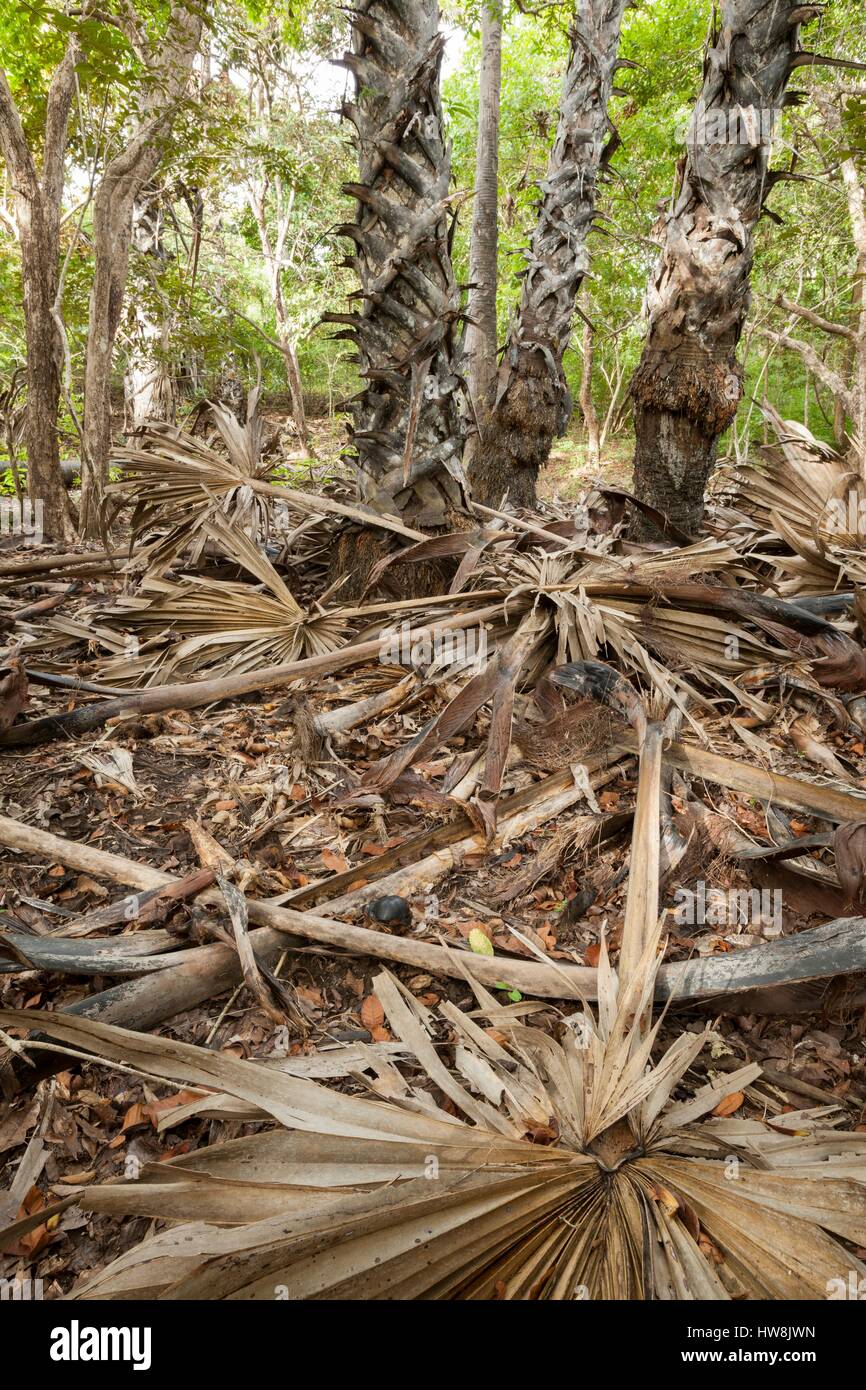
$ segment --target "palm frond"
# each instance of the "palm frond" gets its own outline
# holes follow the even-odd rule
[[[213,676],[255,669],[333,651],[344,643],[349,625],[338,612],[303,610],[267,557],[239,527],[220,515],[208,519],[210,537],[230,560],[248,572],[260,587],[187,574],[176,581],[146,577],[136,595],[123,599],[110,615],[117,624],[141,634],[143,641],[139,655],[121,654],[103,663],[101,674],[107,681],[164,684],[206,671]]]

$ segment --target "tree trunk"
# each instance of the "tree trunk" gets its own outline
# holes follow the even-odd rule
[[[479,109],[474,198],[470,245],[469,276],[472,287],[469,300],[469,317],[465,345],[471,401],[479,427],[483,431],[485,418],[493,403],[497,365],[498,175],[498,144],[500,109],[502,24],[497,0],[490,0],[481,7],[481,66],[479,86]]]
[[[518,315],[510,331],[498,377],[495,407],[471,471],[473,494],[481,502],[497,506],[506,490],[513,505],[534,505],[537,475],[549,456],[553,440],[566,430],[573,406],[563,371],[563,358],[570,339],[577,295],[588,266],[587,239],[595,214],[597,181],[605,160],[604,138],[609,129],[608,108],[617,61],[621,23],[627,0],[585,0],[574,20],[570,56],[562,90],[557,131],[544,182],[538,220],[529,250]]]
[[[641,361],[632,382],[636,437],[634,489],[638,497],[663,511],[680,529],[693,533],[701,523],[705,485],[716,459],[718,439],[735,417],[743,387],[736,351],[748,310],[754,229],[774,178],[768,173],[772,136],[799,46],[798,5],[795,0],[722,0],[706,54],[703,85],[689,130],[680,186],[666,221],[662,253],[647,290],[649,327]]]
[[[600,434],[599,421],[592,394],[593,375],[595,352],[593,327],[589,321],[585,321],[583,331],[583,355],[579,402],[584,421],[586,441],[586,463],[593,468],[597,468],[600,462]]]
[[[866,195],[854,157],[846,157],[840,165],[847,198],[856,258],[854,285],[852,299],[852,322],[853,340],[848,382],[854,405],[852,450],[853,460],[862,478],[866,480]]]
[[[128,434],[140,429],[150,420],[173,420],[175,415],[175,398],[174,381],[165,359],[170,337],[168,305],[164,300],[162,314],[153,312],[146,296],[135,292],[129,308],[131,346],[124,374],[124,432]],[[157,273],[166,264],[168,257],[162,238],[163,223],[158,190],[152,189],[135,200],[132,223],[132,245],[137,253],[147,258]]]
[[[442,527],[465,500],[461,460],[464,428],[458,406],[460,389],[456,343],[461,301],[450,261],[450,149],[445,142],[438,81],[444,39],[438,32],[438,0],[361,0],[351,15],[355,39],[354,51],[342,60],[355,77],[356,100],[344,104],[343,114],[356,128],[360,179],[344,189],[358,200],[357,219],[337,230],[355,243],[349,263],[358,272],[360,306],[354,313],[327,315],[325,320],[349,325],[348,335],[355,341],[364,388],[354,400],[351,439],[361,499],[417,529]]]
[[[290,335],[280,328],[280,338],[295,425],[303,453],[307,457],[314,457],[306,417],[302,383],[295,345]]]
[[[83,536],[94,537],[99,534],[99,509],[107,476],[111,442],[111,377],[114,343],[121,317],[128,267],[132,227],[132,212],[138,190],[134,180],[113,175],[110,166],[102,180],[94,202],[93,222],[94,271],[90,295],[85,373],[85,390],[80,527]],[[148,178],[155,170],[158,155],[155,149],[147,160]]]
[[[278,339],[284,362],[294,422],[304,456],[310,458],[314,457],[306,417],[302,382],[293,333],[286,310],[279,279],[280,269],[278,263],[274,269],[276,281],[273,292],[276,315]]]
[[[135,201],[152,178],[164,154],[166,138],[178,104],[187,87],[201,35],[202,13],[201,7],[178,3],[173,7],[165,34],[149,55],[148,74],[150,84],[142,100],[142,118],[127,146],[108,162],[94,200],[93,221],[94,275],[90,297],[85,375],[85,393],[80,526],[85,537],[99,534],[101,501],[107,476],[111,444],[111,372],[115,339],[120,320],[128,271]]]
[[[53,313],[59,277],[59,224],[44,207],[40,196],[20,210],[18,219],[22,261],[22,274],[27,360],[27,403],[25,421],[25,438],[27,449],[27,493],[34,510],[34,519],[46,537],[60,541],[71,540],[75,535],[74,520],[60,466],[59,441],[57,425],[61,394],[62,370],[62,349]]]
[[[248,188],[248,202],[256,223],[275,316],[277,340],[267,339],[280,349],[283,359],[295,426],[304,456],[314,457],[307,424],[300,371],[297,357],[295,331],[288,314],[282,286],[283,257],[295,201],[295,188],[285,191],[282,177],[265,174]],[[257,94],[260,107],[265,107],[264,94],[261,88]],[[273,218],[276,226],[272,237],[270,223]],[[269,195],[271,199],[271,219],[268,210]]]
[[[74,519],[60,467],[57,422],[62,387],[63,345],[56,315],[60,272],[60,222],[68,122],[75,86],[75,70],[79,57],[78,43],[72,39],[52,79],[46,106],[41,172],[37,169],[4,72],[0,68],[0,148],[15,189],[16,222],[21,247],[24,320],[27,352],[25,430],[27,453],[27,492],[34,509],[33,521],[48,539],[69,540],[75,535]]]

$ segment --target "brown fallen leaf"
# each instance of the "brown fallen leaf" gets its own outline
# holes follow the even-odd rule
[[[370,994],[364,1000],[361,1007],[360,1014],[363,1025],[371,1033],[383,1024],[385,1016],[383,1006],[374,994]]]
[[[18,714],[28,707],[28,685],[26,672],[17,658],[9,660],[7,673],[0,678],[0,734],[12,726]]]
[[[746,1097],[742,1091],[736,1091],[723,1098],[712,1112],[713,1116],[724,1118],[733,1114],[741,1107]]]
[[[852,774],[839,760],[833,752],[815,736],[819,725],[817,720],[809,716],[803,716],[792,722],[789,732],[791,739],[798,751],[810,761],[822,767],[832,775],[848,782],[854,781]]]
[[[147,1109],[142,1103],[137,1102],[129,1107],[124,1116],[121,1127],[122,1133],[132,1128],[148,1124],[150,1120]]]
[[[23,1144],[29,1131],[37,1121],[40,1107],[39,1099],[34,1099],[29,1106],[25,1106],[16,1110],[10,1110],[0,1122],[0,1154]]]

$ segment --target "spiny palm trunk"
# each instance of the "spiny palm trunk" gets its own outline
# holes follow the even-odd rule
[[[542,189],[538,220],[532,239],[517,317],[510,331],[498,377],[495,407],[478,444],[470,478],[476,500],[496,505],[507,490],[512,504],[534,505],[537,475],[549,456],[553,440],[565,430],[573,407],[563,371],[563,357],[570,339],[578,291],[588,266],[587,239],[595,213],[598,175],[605,162],[605,137],[610,126],[607,113],[617,61],[621,24],[627,0],[582,0],[574,21],[570,56],[562,90],[557,131]]]
[[[774,178],[768,173],[773,128],[799,48],[799,20],[813,16],[794,0],[723,0],[705,58],[703,86],[690,127],[681,184],[666,223],[662,253],[648,288],[649,327],[641,361],[632,383],[636,436],[634,491],[688,533],[700,526],[705,485],[716,460],[718,440],[735,416],[744,385],[736,351],[748,311],[754,229]]]
[[[360,181],[344,187],[358,202],[356,220],[338,229],[355,243],[350,261],[360,280],[355,313],[326,315],[326,321],[349,324],[348,335],[355,341],[364,388],[354,400],[351,435],[361,500],[420,529],[442,527],[463,502],[462,447],[464,430],[458,405],[460,389],[455,344],[461,304],[450,261],[450,150],[444,139],[438,80],[443,42],[438,30],[438,0],[362,0],[352,12],[355,51],[343,60],[355,76],[355,101],[344,103],[343,114],[356,128]]]

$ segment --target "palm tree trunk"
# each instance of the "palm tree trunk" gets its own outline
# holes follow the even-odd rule
[[[497,0],[490,0],[481,7],[481,66],[479,84],[479,110],[474,199],[470,246],[469,275],[471,286],[466,343],[470,394],[476,417],[482,430],[485,417],[493,402],[497,365],[497,307],[498,205],[498,145],[500,110],[502,23]]]
[[[588,266],[586,242],[595,214],[598,175],[605,162],[605,137],[609,129],[608,108],[616,66],[622,18],[627,0],[584,0],[574,20],[569,61],[561,95],[557,133],[543,184],[538,219],[530,247],[518,314],[510,330],[498,378],[495,406],[471,471],[472,494],[480,501],[496,505],[507,490],[512,503],[530,506],[534,504],[537,475],[548,458],[554,438],[565,432],[573,407],[563,371],[563,357],[570,339],[577,295]]]
[[[680,187],[666,221],[662,253],[648,287],[649,328],[641,360],[632,383],[636,437],[634,491],[688,533],[700,525],[705,485],[716,460],[718,440],[736,415],[743,388],[737,348],[749,307],[754,229],[774,179],[769,170],[772,135],[799,50],[799,23],[805,9],[794,0],[723,0],[706,53],[703,85],[690,126]]]
[[[359,204],[355,221],[337,229],[355,244],[348,262],[359,275],[358,307],[353,313],[325,315],[326,321],[349,325],[344,335],[355,341],[363,388],[353,403],[352,444],[361,500],[419,529],[442,527],[462,505],[464,482],[461,461],[464,431],[459,405],[461,384],[457,360],[457,330],[461,317],[459,292],[451,266],[450,148],[445,141],[438,83],[442,49],[437,0],[362,0],[351,13],[355,49],[342,60],[355,76],[355,101],[344,103],[343,114],[356,129],[360,181],[344,186]]]

